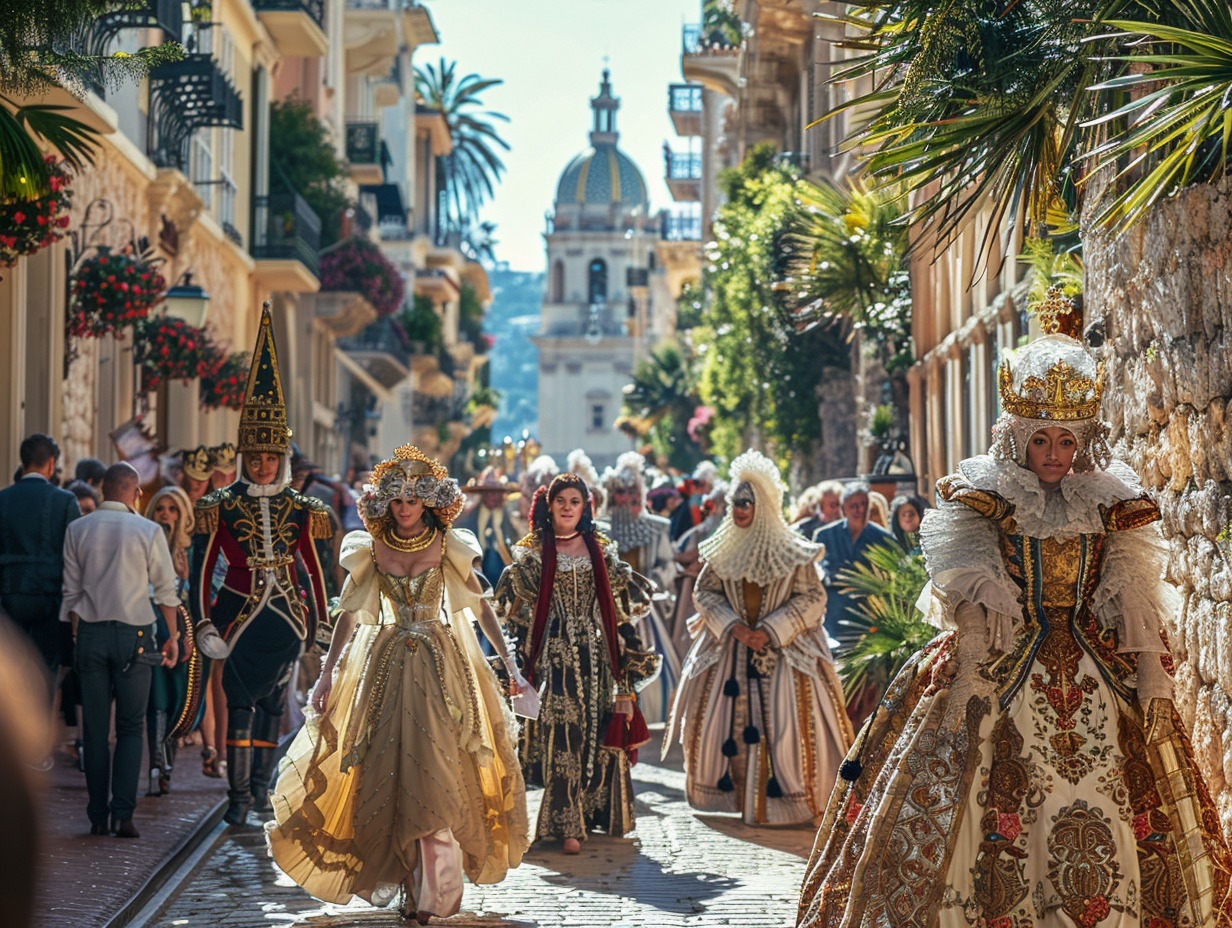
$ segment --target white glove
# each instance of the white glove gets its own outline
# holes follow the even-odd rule
[[[505,663],[512,684],[520,690],[512,696],[512,706],[515,715],[525,718],[537,719],[540,709],[540,698],[538,693],[522,675],[510,659]]]

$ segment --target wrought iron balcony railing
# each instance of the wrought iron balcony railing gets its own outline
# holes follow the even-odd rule
[[[702,176],[702,158],[700,154],[674,152],[670,150],[665,150],[665,175],[668,180],[700,180]]]
[[[255,259],[284,259],[298,260],[317,277],[319,271],[320,219],[303,198],[296,192],[254,197],[251,254]]]
[[[243,128],[243,114],[240,95],[211,54],[194,52],[182,60],[158,66],[150,71],[149,153],[155,164],[161,167],[183,168],[187,162],[188,143],[193,131],[208,127]]]
[[[713,29],[705,32],[699,24],[687,24],[682,27],[682,52],[687,55],[734,55],[738,53],[740,47],[738,43],[732,41],[728,34],[722,29]]]
[[[700,215],[672,213],[664,211],[660,219],[660,233],[663,240],[668,241],[679,241],[683,242],[700,241],[702,227]]]
[[[702,113],[702,86],[693,84],[671,84],[669,88],[669,110],[673,113]]]

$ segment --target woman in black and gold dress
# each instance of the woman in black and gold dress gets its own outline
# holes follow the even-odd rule
[[[916,926],[920,928],[1178,928],[1229,924],[1229,860],[1215,807],[1194,761],[1192,747],[1171,698],[1171,659],[1164,630],[1177,606],[1175,593],[1162,578],[1167,549],[1156,526],[1161,514],[1129,468],[1111,457],[1099,411],[1104,374],[1078,340],[1051,334],[1024,348],[999,372],[1002,408],[990,454],[967,459],[938,485],[939,508],[926,513],[920,536],[931,583],[920,604],[942,633],[908,662],[853,746],[829,803],[805,879],[798,917],[800,926]]]
[[[496,587],[497,607],[514,636],[518,658],[527,679],[541,694],[539,719],[526,723],[521,741],[523,770],[527,783],[545,788],[534,840],[563,839],[565,853],[577,853],[588,832],[597,828],[611,835],[622,835],[634,828],[630,765],[649,736],[634,693],[641,682],[654,676],[657,657],[645,651],[628,617],[628,567],[619,560],[616,546],[595,532],[590,492],[582,478],[566,472],[536,493],[531,513],[532,532],[514,547],[514,559]]]

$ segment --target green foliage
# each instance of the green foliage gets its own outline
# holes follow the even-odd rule
[[[344,212],[352,205],[346,193],[345,180],[348,174],[345,165],[338,157],[327,126],[317,118],[310,103],[296,95],[284,100],[272,102],[270,109],[270,188],[272,193],[299,193],[321,220],[320,246],[325,249],[341,239]]]
[[[733,0],[704,0],[702,10],[702,31],[706,42],[711,45],[735,47],[739,46],[743,37],[743,22],[734,8]]]
[[[785,277],[782,282],[783,302],[795,326],[836,325],[846,334],[861,328],[869,345],[876,350],[888,374],[904,370],[915,361],[911,333],[911,290],[908,258],[909,236],[902,209],[893,191],[861,184],[846,188],[824,180],[817,183],[802,182],[778,251]]]
[[[937,634],[937,630],[920,619],[915,603],[928,580],[922,556],[904,553],[898,546],[886,544],[869,548],[865,553],[867,561],[839,574],[837,578],[840,589],[855,594],[859,602],[838,623],[840,664],[839,673],[847,698],[853,698],[871,684],[883,691],[907,660]]]
[[[443,113],[452,139],[452,149],[449,154],[436,159],[437,186],[442,198],[442,218],[448,228],[460,230],[474,222],[482,204],[494,195],[494,187],[504,170],[503,162],[497,153],[498,148],[508,152],[509,146],[493,126],[494,121],[508,122],[508,117],[500,113],[481,110],[481,93],[504,82],[499,79],[485,79],[473,73],[460,78],[456,74],[457,62],[447,62],[443,57],[437,66],[415,67],[416,91],[428,109]]]
[[[677,300],[677,316],[676,327],[677,331],[685,331],[694,328],[700,324],[702,320],[704,307],[704,294],[700,281],[686,281]]]
[[[1055,239],[1035,239],[1026,240],[1023,253],[1018,258],[1027,263],[1033,272],[1027,301],[1029,306],[1037,306],[1046,300],[1048,288],[1058,286],[1066,297],[1075,297],[1083,292],[1083,266],[1080,248],[1060,249]]]
[[[0,94],[33,97],[63,87],[80,96],[87,85],[117,85],[142,79],[157,65],[182,59],[185,50],[176,42],[126,53],[87,55],[77,51],[95,20],[131,4],[114,0],[7,0],[0,4]],[[32,199],[49,194],[51,174],[35,140],[41,138],[77,169],[92,161],[98,135],[87,125],[67,114],[67,107],[48,105],[24,105],[0,96],[0,160],[0,199]]]
[[[987,208],[991,210],[984,245],[1009,226],[1025,220],[1028,236],[1072,235],[1077,229],[1085,178],[1096,165],[1128,185],[1099,218],[1122,226],[1140,218],[1150,205],[1179,186],[1222,176],[1232,129],[1227,100],[1232,89],[1232,17],[1224,0],[1017,0],[1007,3],[972,0],[855,0],[850,16],[836,17],[859,36],[842,44],[860,54],[839,78],[871,82],[871,91],[857,95],[835,111],[850,111],[856,123],[849,144],[862,146],[873,183],[892,187],[908,207],[907,217],[930,227],[924,241],[940,249]]]
[[[765,143],[754,147],[740,167],[722,174],[719,181],[727,202],[719,209],[714,226],[715,241],[706,246],[703,283],[705,309],[702,323],[693,329],[692,341],[700,359],[700,399],[717,410],[710,435],[712,452],[729,460],[747,448],[757,446],[784,466],[792,455],[806,454],[821,434],[816,392],[826,368],[849,369],[850,352],[839,334],[818,328],[794,336],[776,306],[776,238],[800,190],[791,166],[776,163],[774,147]]]
[[[502,396],[502,392],[487,385],[483,385],[475,388],[471,393],[466,403],[465,410],[468,414],[473,413],[481,406],[488,406],[495,409],[499,409]]]
[[[420,295],[415,295],[412,307],[403,311],[399,321],[407,337],[412,340],[423,342],[429,354],[434,354],[443,347],[444,341],[442,320],[435,310],[430,299]]]
[[[474,346],[477,352],[485,354],[488,348],[483,329],[483,324],[485,312],[476,290],[470,283],[463,283],[459,298],[459,326],[460,334]]]
[[[669,465],[683,471],[691,471],[703,457],[703,449],[688,436],[687,425],[700,404],[696,374],[692,369],[691,361],[677,344],[667,344],[651,351],[648,358],[639,362],[631,383],[625,386],[623,402],[624,414],[617,424],[649,440],[658,457],[666,459]]]

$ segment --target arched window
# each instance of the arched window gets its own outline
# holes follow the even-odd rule
[[[588,269],[588,299],[591,304],[607,301],[607,264],[602,258],[596,258],[590,262]]]
[[[551,275],[549,291],[549,301],[555,303],[562,302],[564,297],[564,269],[563,262],[559,259],[553,263]]]

